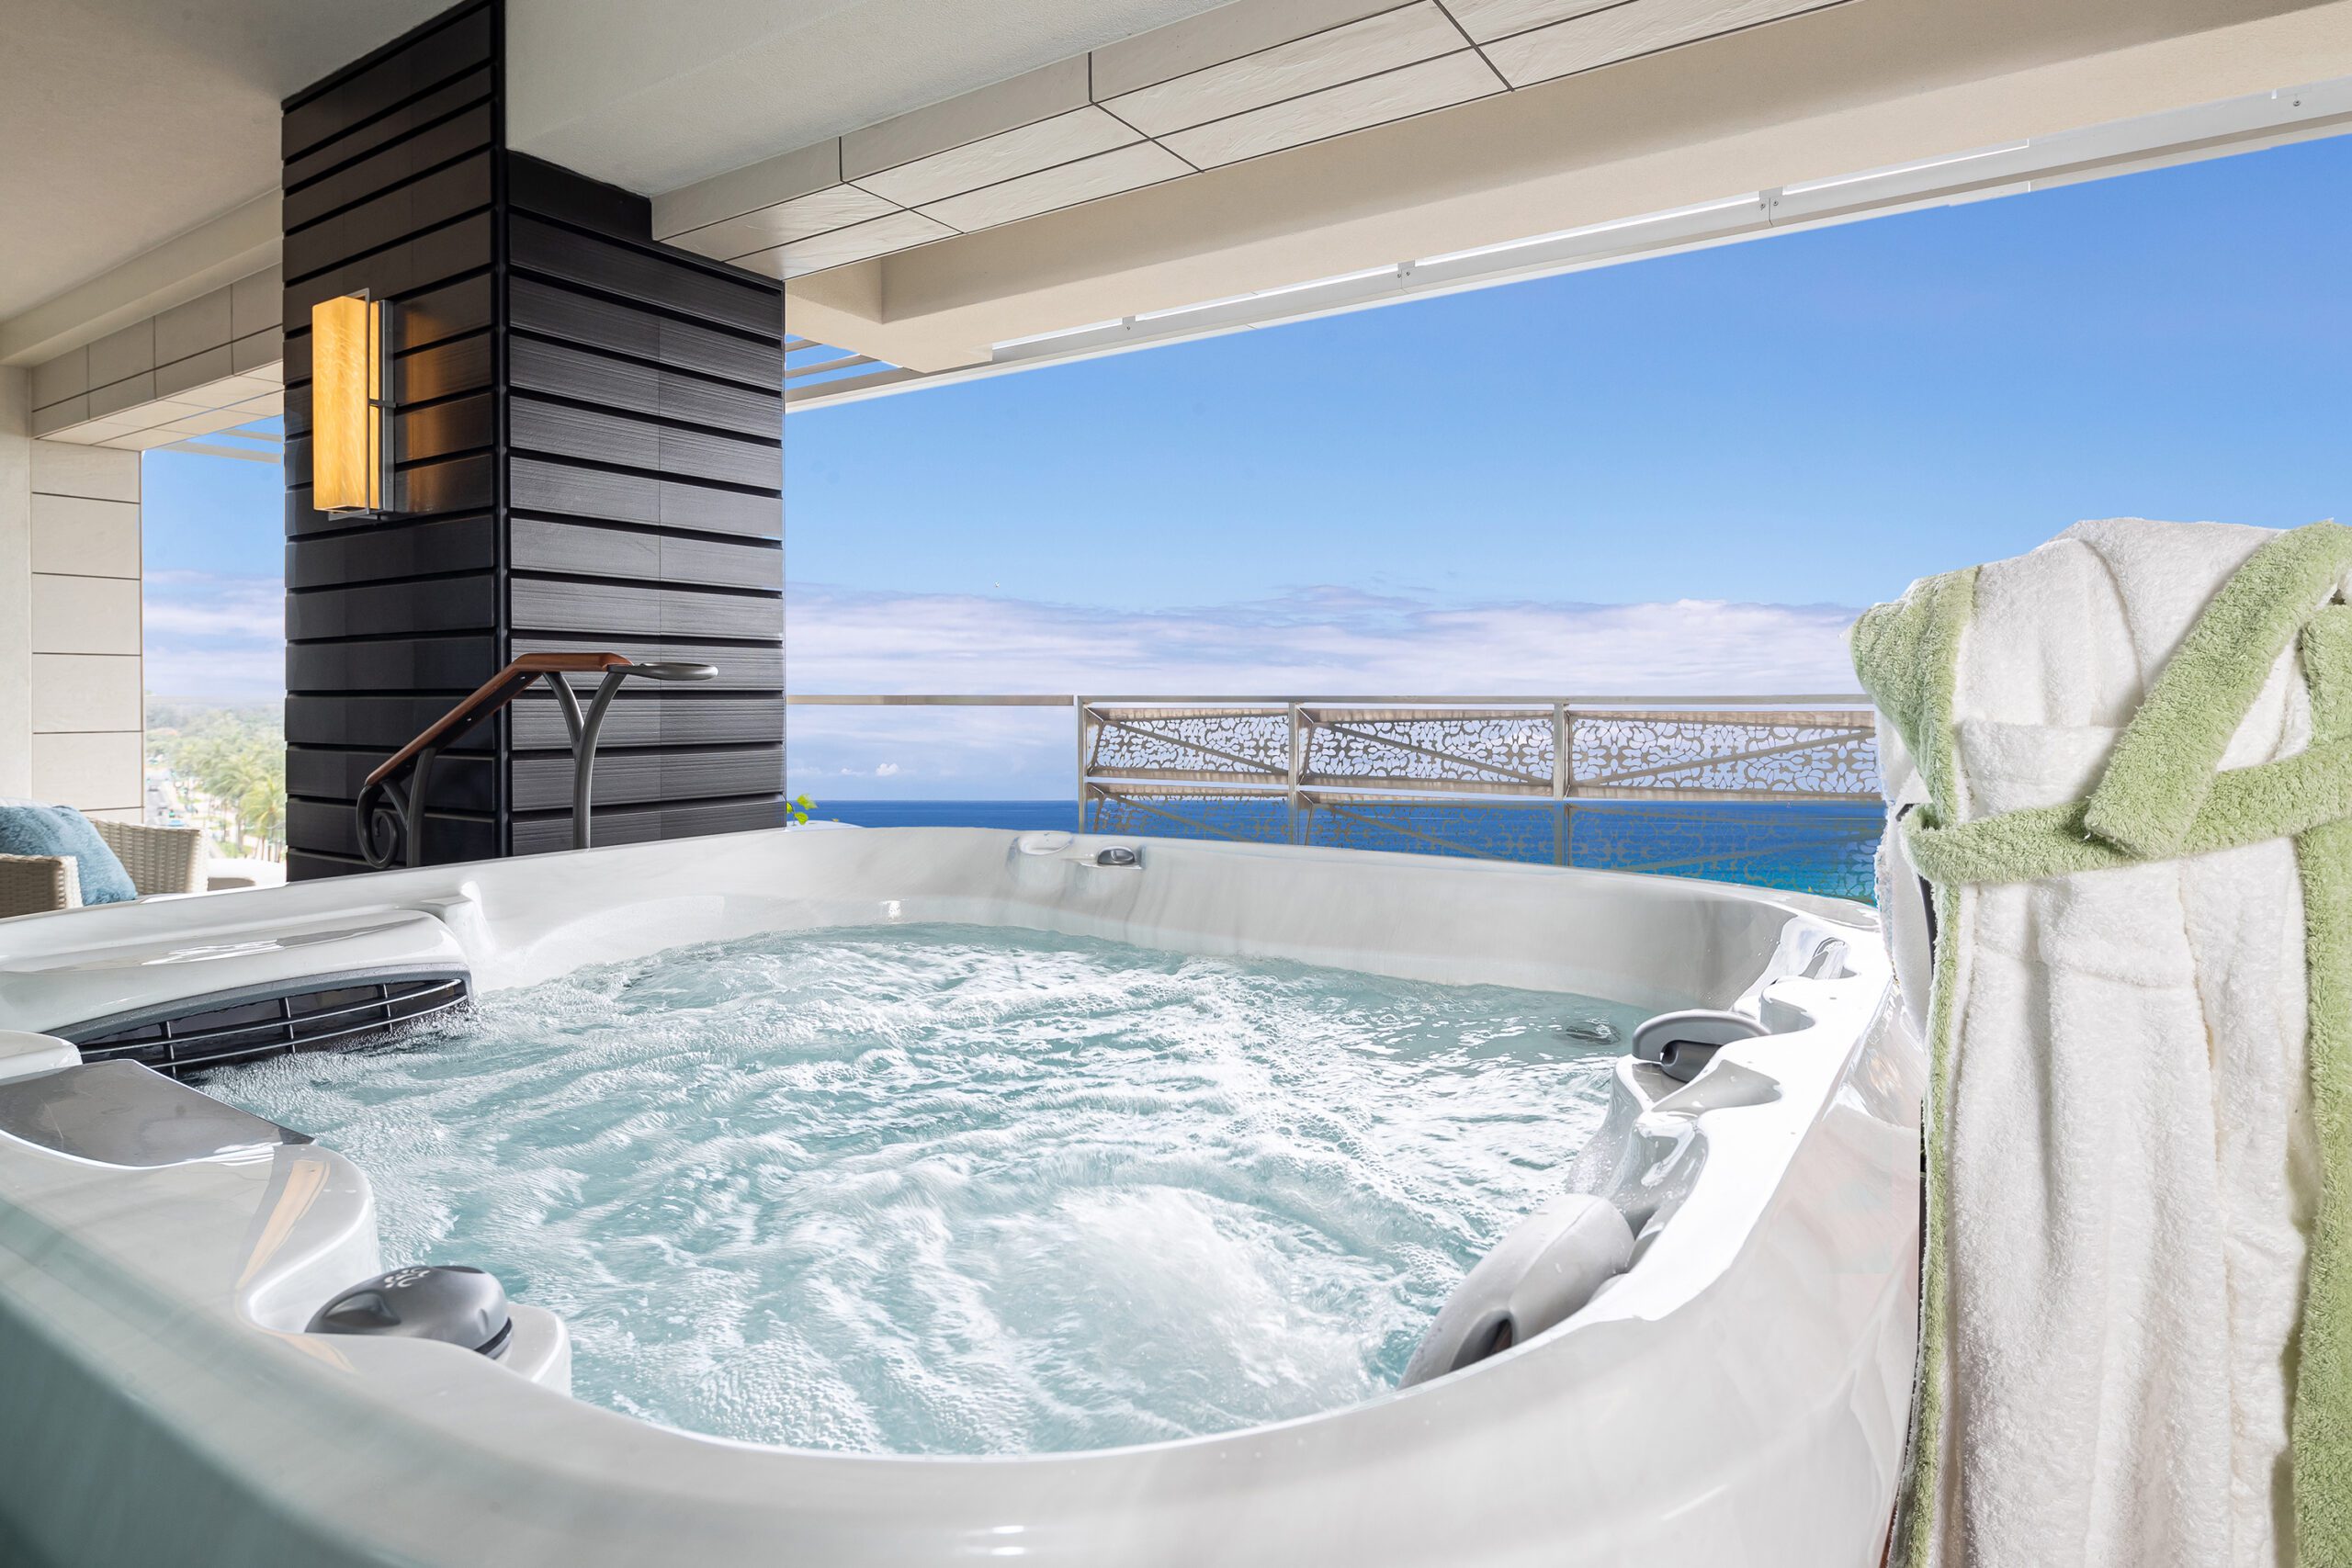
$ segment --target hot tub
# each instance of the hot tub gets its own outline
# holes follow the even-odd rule
[[[1069,1564],[1867,1564],[1879,1560],[1903,1458],[1917,1347],[1921,1050],[1903,1021],[1871,910],[1843,903],[1695,882],[1356,852],[947,829],[755,834],[438,868],[0,921],[0,1558],[53,1563],[917,1564],[993,1558]],[[1012,928],[1208,955],[1286,959],[1403,979],[1582,993],[1649,1008],[1730,1010],[1761,1031],[1695,1063],[1616,1062],[1608,1120],[1558,1182],[1613,1203],[1641,1237],[1633,1263],[1564,1322],[1458,1371],[1334,1411],[1213,1436],[1081,1452],[972,1458],[843,1454],[718,1440],[643,1422],[568,1397],[570,1344],[561,1319],[521,1302],[501,1359],[447,1343],[304,1333],[315,1310],[382,1263],[368,1178],[351,1159],[171,1079],[243,1055],[332,1046],[463,1000],[694,942],[899,921]]]

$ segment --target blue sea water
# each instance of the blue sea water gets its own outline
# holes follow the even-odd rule
[[[1107,801],[1091,807],[1088,829],[1136,835],[1316,842],[1374,850],[1480,856],[1610,870],[1657,872],[1865,900],[1874,897],[1872,857],[1884,818],[1880,806],[1855,802],[1694,803],[1607,801],[1577,803],[1564,830],[1558,807],[1549,802],[1372,804],[1343,813],[1326,810],[1293,825],[1280,802],[1229,800],[1164,801],[1152,812]],[[956,826],[1023,830],[1079,828],[1079,807],[1074,800],[820,800],[814,816],[867,827]]]
[[[819,800],[811,816],[866,827],[951,826],[1023,830],[1051,829],[1074,830],[1080,826],[1075,800]]]
[[[1510,1224],[1559,1190],[1564,1168],[1597,1130],[1638,1010],[1577,995],[1406,981],[1278,961],[1202,958],[1102,941],[980,927],[916,924],[777,934],[684,947],[482,998],[471,1011],[373,1051],[280,1056],[209,1074],[207,1091],[318,1137],[368,1173],[387,1262],[475,1264],[571,1325],[579,1396],[653,1421],[735,1438],[859,1451],[990,1453],[1080,1450],[1227,1430],[1349,1404],[1391,1387],[1443,1300]]]

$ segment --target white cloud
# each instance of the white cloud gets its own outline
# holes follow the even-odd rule
[[[792,684],[801,691],[1038,691],[1110,694],[1722,694],[1849,690],[1854,682],[1841,640],[1851,609],[1695,601],[1627,604],[1540,602],[1454,605],[1324,587],[1234,605],[1133,612],[964,595],[900,595],[798,586],[790,593],[787,632]]]
[[[1136,612],[979,595],[899,594],[795,583],[788,593],[787,677],[795,692],[1036,693],[1130,697],[1161,695],[1623,696],[1845,693],[1855,685],[1842,640],[1854,612],[1844,608],[1696,601],[1617,604],[1535,600],[1468,604],[1320,586],[1254,602]],[[793,776],[836,781],[837,789],[929,795],[1064,795],[1070,793],[1074,719],[1069,709],[799,707],[790,713]],[[152,574],[145,586],[148,687],[161,695],[241,702],[272,699],[282,692],[283,586],[277,579],[181,571]]]
[[[1535,601],[1456,604],[1338,588],[1307,588],[1273,600],[1138,613],[970,595],[902,595],[795,584],[788,594],[787,676],[795,692],[1020,693],[1122,696],[1338,695],[1449,696],[1666,696],[1838,694],[1855,689],[1842,638],[1856,612],[1847,608],[1689,601],[1625,604]],[[920,746],[924,795],[1069,794],[1074,720],[1068,709],[801,707],[790,715],[794,773],[888,777],[872,759]]]
[[[161,696],[236,703],[265,701],[281,696],[284,689],[283,584],[277,578],[213,574],[183,570],[149,573],[142,589],[146,688]]]

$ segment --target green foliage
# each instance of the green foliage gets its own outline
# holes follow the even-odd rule
[[[285,748],[280,714],[276,706],[214,707],[151,699],[147,705],[148,750],[182,779],[194,784],[232,818],[231,852],[243,852],[235,840],[250,833],[266,839],[282,838],[286,806]],[[816,806],[804,793],[787,803],[791,820],[804,825]]]
[[[218,804],[232,818],[231,851],[242,854],[241,839],[249,833],[269,840],[282,836],[286,804],[285,750],[280,716],[275,706],[203,707],[150,700],[148,710],[148,750]]]

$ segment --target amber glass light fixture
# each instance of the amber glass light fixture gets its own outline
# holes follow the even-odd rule
[[[326,299],[312,307],[312,412],[311,451],[314,509],[334,515],[380,516],[385,511],[387,456],[383,302],[356,295]]]

